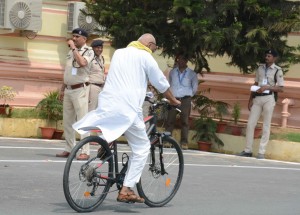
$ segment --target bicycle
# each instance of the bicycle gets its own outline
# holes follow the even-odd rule
[[[67,160],[64,171],[63,178],[63,188],[65,197],[71,208],[78,212],[90,212],[97,208],[104,200],[109,192],[121,190],[127,167],[129,156],[125,153],[122,154],[122,169],[119,171],[117,142],[115,141],[108,143],[99,136],[88,136],[82,140],[74,147]],[[149,110],[149,116],[144,119],[146,123],[150,123],[147,132],[151,143],[150,152],[146,164],[139,182],[137,183],[136,187],[139,195],[145,199],[145,204],[151,207],[161,207],[170,202],[175,195],[179,188],[183,177],[184,165],[183,153],[178,143],[171,137],[170,132],[158,132],[156,127],[157,117],[156,110],[162,106],[168,106],[168,102],[164,99],[158,102],[151,101],[150,97],[146,96],[146,100],[151,103]],[[90,159],[86,161],[77,161],[76,156],[84,145],[91,142],[97,142],[100,146],[96,153],[91,150]],[[95,127],[81,128],[86,131],[100,132],[99,128]],[[109,191],[114,184],[116,184],[117,189],[113,191]]]

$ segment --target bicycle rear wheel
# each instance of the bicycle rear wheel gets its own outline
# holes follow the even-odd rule
[[[73,149],[67,160],[64,171],[63,180],[63,188],[65,197],[71,208],[78,212],[88,212],[92,211],[96,208],[102,203],[106,196],[111,186],[111,181],[113,170],[113,163],[112,154],[109,149],[108,144],[104,140],[97,136],[89,136],[80,141]],[[85,144],[89,144],[91,142],[96,142],[99,144],[95,149],[91,147],[89,160],[84,161],[80,161],[76,160],[76,155],[79,155],[81,149]],[[100,151],[101,147],[103,149]]]
[[[141,178],[137,186],[138,194],[145,199],[145,204],[151,207],[159,207],[163,206],[172,200],[179,188],[182,180],[184,168],[184,161],[182,152],[179,145],[173,138],[169,136],[165,136],[163,139],[164,148],[156,146],[159,144],[152,144],[147,162],[142,174]],[[163,150],[162,157],[163,164],[160,159],[160,150]]]

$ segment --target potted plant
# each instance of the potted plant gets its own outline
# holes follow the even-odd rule
[[[261,137],[262,133],[262,126],[257,124],[254,131],[254,138],[256,138],[256,139]]]
[[[216,101],[215,107],[215,111],[216,111],[215,117],[219,119],[218,123],[217,124],[217,133],[225,133],[223,132],[227,129],[226,128],[227,123],[223,121],[223,116],[229,114],[228,107],[229,109],[229,104],[225,102],[221,101]]]
[[[217,123],[210,117],[198,117],[194,122],[195,129],[196,133],[195,134],[192,138],[197,140],[199,150],[206,151],[210,151],[210,150],[212,143],[215,143],[219,145],[217,146],[224,146],[224,144],[223,142],[216,134]]]
[[[0,105],[0,114],[9,116],[11,114],[12,108],[7,102],[10,101],[14,100],[15,96],[17,95],[16,91],[14,91],[13,87],[9,86],[2,86],[0,89],[0,99],[3,100],[3,104]]]
[[[40,127],[42,132],[42,136],[45,138],[49,139],[53,138],[60,139],[61,135],[60,138],[55,136],[58,133],[62,135],[63,131],[57,129],[58,125],[58,121],[63,119],[63,105],[61,100],[59,100],[59,92],[57,89],[56,91],[52,91],[45,94],[44,98],[38,103],[36,107],[39,112],[39,115],[43,118],[47,119],[49,121],[55,121],[55,128],[49,127]]]
[[[236,136],[240,136],[242,134],[242,130],[243,126],[239,125],[238,122],[240,118],[241,112],[241,108],[239,102],[236,102],[233,107],[231,115],[233,119],[234,124],[232,124],[230,125],[231,129],[231,134]]]
[[[205,150],[209,151],[212,143],[215,143],[219,145],[217,146],[223,146],[224,144],[221,139],[220,140],[216,134],[217,123],[213,120],[213,118],[215,114],[216,105],[222,103],[211,99],[204,95],[203,96],[204,93],[209,91],[210,90],[206,90],[201,92],[197,96],[196,94],[193,100],[194,108],[198,110],[200,117],[195,118],[194,123],[194,128],[196,132],[192,139],[196,139],[200,150]]]

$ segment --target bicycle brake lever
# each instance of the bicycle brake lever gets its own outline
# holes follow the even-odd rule
[[[181,110],[180,109],[176,107],[175,110],[180,113],[181,113]]]

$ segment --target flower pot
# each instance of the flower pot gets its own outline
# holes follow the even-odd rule
[[[211,145],[211,143],[203,141],[198,141],[198,149],[201,151],[210,151]]]
[[[227,124],[226,122],[220,122],[220,120],[217,124],[216,132],[219,133],[225,133],[226,128]]]
[[[41,130],[42,138],[45,139],[52,139],[55,129],[56,128],[44,127],[39,127]]]
[[[3,115],[10,116],[12,111],[12,107],[8,106],[1,106],[0,109],[0,114]]]
[[[231,130],[231,134],[237,136],[241,136],[242,135],[242,131],[243,127],[241,125],[237,125],[233,124],[235,125],[230,125]]]
[[[262,127],[255,127],[254,134],[254,138],[260,138],[262,133]]]
[[[55,130],[53,134],[52,139],[56,139],[61,140],[62,138],[63,132],[65,131],[56,129]]]

